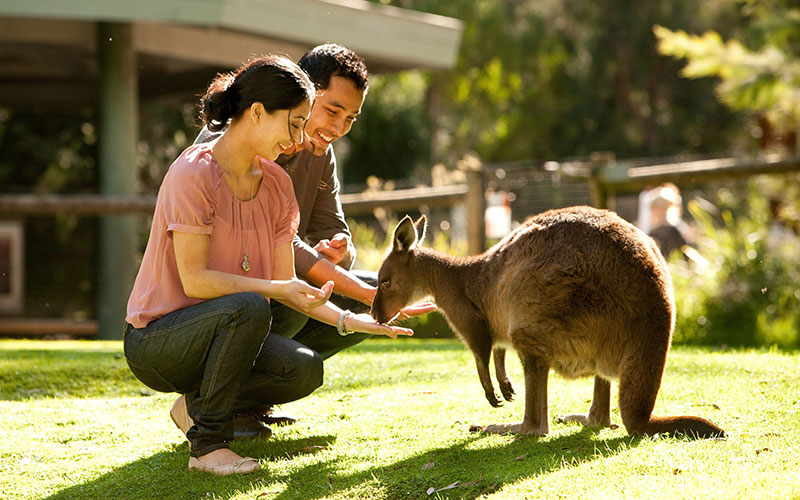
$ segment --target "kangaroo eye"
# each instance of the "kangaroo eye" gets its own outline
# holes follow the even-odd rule
[[[380,285],[382,289],[387,289],[389,288],[391,284],[391,280],[390,279],[386,279],[382,281],[381,281]]]

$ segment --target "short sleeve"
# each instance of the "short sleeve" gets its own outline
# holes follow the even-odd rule
[[[170,167],[160,189],[159,197],[163,202],[163,213],[166,220],[167,232],[175,231],[192,234],[203,234],[210,235],[213,231],[213,220],[216,204],[213,187],[208,169],[199,168],[197,162],[185,161],[185,154]]]
[[[276,228],[276,246],[292,241],[296,235],[300,220],[298,207],[295,199],[293,195],[286,197],[286,206],[285,217],[283,217]]]

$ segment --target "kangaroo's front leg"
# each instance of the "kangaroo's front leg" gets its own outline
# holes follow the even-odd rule
[[[515,394],[513,387],[507,375],[505,365],[505,358],[506,350],[503,348],[495,348],[493,351],[493,358],[496,376],[500,390],[504,398],[508,401],[512,401]]]
[[[476,362],[476,366],[480,382],[484,390],[486,399],[488,400],[491,406],[496,407],[502,406],[502,402],[498,397],[493,386],[489,369],[489,364],[491,353],[491,341],[486,342],[482,342],[477,345],[471,345]]]
[[[513,433],[545,435],[549,433],[549,418],[547,394],[547,385],[549,370],[549,364],[541,358],[520,353],[525,376],[526,390],[525,398],[526,402],[524,419],[521,423],[511,424],[496,424],[485,427],[483,432],[496,433]]]
[[[496,408],[499,406],[503,406],[503,402],[497,397],[497,393],[494,392],[494,386],[492,383],[492,378],[489,374],[489,357],[492,351],[490,346],[485,352],[475,352],[475,366],[478,370],[478,378],[481,382],[481,386],[483,387],[483,392],[490,404]]]

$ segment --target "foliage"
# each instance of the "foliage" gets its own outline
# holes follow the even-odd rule
[[[430,144],[431,128],[426,112],[426,99],[427,83],[421,72],[404,72],[394,75],[374,75],[370,81],[370,89],[357,122],[348,135],[333,144],[338,154],[337,159],[342,166],[342,175],[345,182],[358,184],[366,181],[370,175],[386,179],[413,177],[423,177],[430,164]]]
[[[97,138],[95,113],[91,108],[82,109],[67,115],[46,115],[36,112],[16,111],[0,108],[0,184],[5,192],[69,193],[94,192],[98,184],[95,161]]]
[[[96,118],[94,111],[88,108],[79,110],[69,115],[51,115],[28,111],[14,111],[0,108],[0,184],[3,192],[22,193],[84,193],[97,191],[98,181],[95,157],[97,145]],[[25,219],[25,278],[26,287],[25,308],[38,316],[51,316],[86,317],[94,306],[91,295],[94,284],[92,255],[97,223],[95,219],[64,214],[54,217]]]
[[[540,158],[557,158],[585,155],[595,151],[615,151],[618,157],[645,156],[698,152],[715,152],[746,144],[740,122],[713,98],[713,82],[680,79],[675,62],[657,55],[652,26],[658,23],[683,28],[721,28],[736,24],[735,13],[728,1],[695,2],[687,0],[672,2],[639,2],[608,0],[598,2],[517,0],[394,0],[380,2],[454,17],[463,20],[465,29],[457,65],[453,70],[430,74],[431,119],[438,133],[434,139],[433,159],[452,165],[467,152],[474,151],[486,162]]]
[[[186,147],[192,144],[201,128],[198,118],[197,100],[195,96],[191,100],[179,99],[171,99],[147,102],[142,107],[140,134],[136,162],[140,186],[139,192],[156,195],[168,168]]]
[[[713,352],[678,347],[672,351],[655,410],[660,414],[695,413],[711,419],[727,430],[728,440],[706,441],[667,438],[633,439],[620,427],[593,430],[552,422],[550,436],[521,438],[468,433],[469,424],[519,420],[523,412],[522,400],[491,409],[475,376],[472,355],[456,341],[369,340],[326,361],[326,384],[310,396],[282,407],[301,418],[296,425],[276,428],[272,440],[233,441],[233,450],[260,459],[263,470],[247,477],[217,477],[187,470],[188,446],[167,415],[176,394],[151,393],[127,372],[120,342],[64,342],[0,341],[0,377],[4,389],[0,405],[0,427],[13,438],[0,443],[0,496],[9,500],[66,499],[188,500],[201,498],[239,500],[262,498],[279,500],[452,498],[496,500],[530,498],[651,498],[656,490],[663,499],[796,498],[800,492],[796,471],[800,466],[796,443],[800,436],[800,390],[796,382],[800,355],[761,351]],[[549,381],[552,416],[585,410],[592,392],[591,379],[567,380],[553,374]],[[511,357],[507,367],[520,395],[525,391],[520,364]],[[53,367],[47,380],[35,375],[43,367]],[[113,371],[111,378],[93,366],[98,362]],[[612,409],[612,421],[620,423],[619,413]],[[84,373],[76,386],[73,373]]]
[[[800,347],[800,255],[797,251],[800,238],[797,233],[798,211],[800,204],[790,205],[776,219],[770,214],[769,201],[781,198],[795,203],[800,200],[796,175],[795,182],[786,182],[786,178],[755,178],[742,187],[731,185],[720,190],[718,215],[710,212],[694,201],[689,204],[690,213],[698,223],[701,235],[698,241],[698,251],[709,260],[705,266],[691,265],[679,258],[671,261],[678,313],[675,342],[707,345]]]
[[[686,78],[719,77],[718,92],[720,99],[734,109],[755,111],[764,115],[774,125],[783,130],[795,130],[800,118],[800,9],[795,2],[783,0],[739,0],[742,7],[742,17],[750,21],[741,39],[730,39],[726,43],[716,31],[708,31],[701,35],[693,35],[680,30],[671,30],[660,26],[655,28],[660,53],[688,60],[688,64],[683,68],[682,73]]]
[[[45,114],[40,112],[0,109],[0,185],[4,192],[49,194],[58,193],[76,194],[98,192],[99,174],[96,162],[98,136],[96,111],[90,107],[68,114]],[[97,218],[64,214],[51,217],[25,218],[25,314],[36,317],[64,317],[83,319],[94,317],[95,261],[97,226]],[[197,128],[193,121],[194,105],[178,101],[143,102],[139,146],[135,161],[139,174],[139,192],[155,194],[166,170],[172,161],[194,138]]]

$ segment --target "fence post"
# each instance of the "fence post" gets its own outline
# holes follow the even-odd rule
[[[486,208],[485,191],[485,175],[483,167],[478,157],[474,155],[466,155],[458,164],[458,168],[466,172],[467,184],[466,206],[467,216],[467,232],[468,254],[475,255],[482,253],[485,249],[485,212]]]
[[[603,168],[615,161],[615,154],[612,152],[596,152],[591,154],[591,172],[589,180],[590,198],[591,205],[597,208],[609,208],[609,191],[604,181],[604,175]]]

